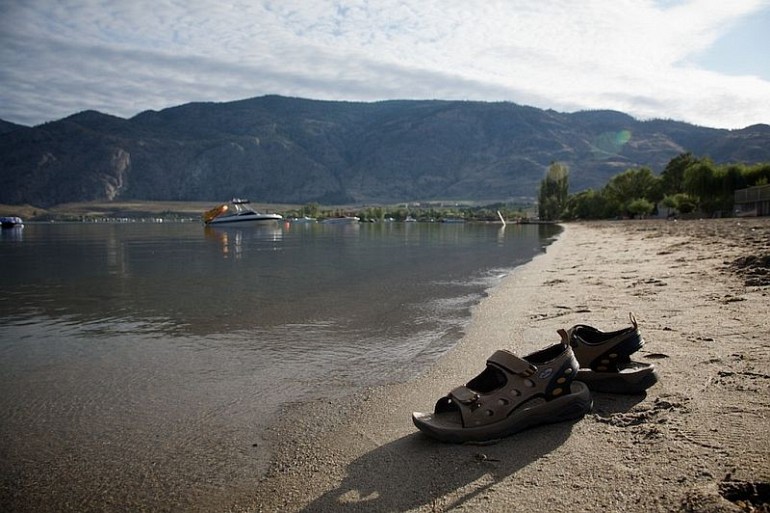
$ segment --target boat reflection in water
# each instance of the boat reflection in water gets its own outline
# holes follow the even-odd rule
[[[21,241],[23,238],[23,234],[24,226],[20,225],[9,228],[3,228],[0,232],[0,238],[10,240],[16,240]]]
[[[206,225],[204,231],[206,239],[217,242],[221,247],[222,255],[226,258],[233,258],[238,259],[242,257],[247,241],[256,241],[261,246],[266,243],[275,243],[283,240],[283,231],[281,227],[275,223],[257,224],[248,226],[236,225]]]

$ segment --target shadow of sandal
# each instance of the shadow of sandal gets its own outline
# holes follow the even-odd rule
[[[646,399],[647,394],[643,393],[631,395],[623,395],[598,392],[592,393],[593,401],[593,408],[591,413],[603,417],[617,413],[624,413],[630,411],[633,407],[642,402]]]
[[[388,512],[409,510],[441,501],[442,509],[453,509],[485,491],[494,484],[512,475],[562,445],[571,433],[574,421],[536,427],[516,434],[493,444],[443,444],[418,433],[401,438],[370,451],[351,463],[347,469],[347,476],[340,485],[317,499],[301,511],[307,513],[335,511],[352,512]]]

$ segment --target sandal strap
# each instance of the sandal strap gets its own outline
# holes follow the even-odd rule
[[[638,324],[634,315],[633,312],[629,312],[629,318],[634,329],[637,330],[638,328]]]
[[[581,368],[588,368],[601,372],[619,372],[619,365],[629,362],[632,354],[642,348],[645,342],[641,334],[634,314],[630,311],[629,318],[632,326],[618,330],[605,332],[591,326],[580,324],[574,326],[568,330],[559,330],[562,338],[567,340],[572,347],[579,362]]]
[[[479,398],[479,394],[465,386],[459,386],[451,390],[448,395],[452,398],[452,400],[460,404],[469,405],[473,404],[477,402]]]
[[[523,377],[528,377],[532,375],[537,371],[537,367],[536,367],[527,361],[506,350],[498,350],[487,359],[487,364],[492,364],[512,374],[519,375]]]

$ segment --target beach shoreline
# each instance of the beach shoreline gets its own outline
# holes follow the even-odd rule
[[[770,481],[770,374],[770,281],[767,271],[770,249],[770,218],[678,221],[628,221],[567,224],[564,233],[533,261],[513,271],[474,310],[472,320],[460,344],[414,381],[369,389],[348,400],[292,405],[265,438],[275,451],[271,466],[256,488],[226,497],[209,496],[200,510],[255,511],[539,511],[568,508],[573,511],[767,511],[746,509],[754,502],[766,508],[756,490]],[[594,409],[582,420],[533,428],[491,445],[452,445],[433,442],[416,431],[409,416],[413,410],[429,411],[440,396],[478,374],[489,354],[502,347],[523,355],[559,341],[555,330],[584,322],[608,331],[629,325],[628,312],[634,312],[647,344],[634,358],[657,366],[661,381],[642,396],[594,395]]]

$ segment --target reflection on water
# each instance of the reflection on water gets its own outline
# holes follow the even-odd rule
[[[327,318],[368,321],[381,317],[382,310],[402,312],[404,304],[420,308],[444,296],[465,295],[461,290],[440,283],[465,283],[474,276],[484,276],[492,269],[509,268],[539,251],[542,239],[538,226],[508,226],[502,233],[498,227],[461,224],[437,225],[390,223],[373,225],[322,225],[318,224],[204,228],[196,224],[112,225],[79,224],[67,225],[29,225],[22,244],[3,244],[3,299],[0,303],[0,316],[13,320],[42,314],[54,317],[70,315],[86,320],[113,318],[167,319],[179,333],[209,334],[265,326],[308,323]],[[387,320],[398,324],[400,317]]]
[[[233,490],[256,485],[267,452],[259,437],[283,403],[339,395],[365,385],[408,379],[458,341],[469,310],[506,271],[537,254],[554,232],[553,227],[399,223],[349,225],[289,224],[230,228],[167,224],[27,224],[22,237],[3,236],[0,246],[3,269],[0,279],[0,484],[0,508],[25,510],[220,510]]]
[[[244,249],[244,237],[261,241],[280,242],[283,236],[283,230],[277,223],[271,222],[270,223],[260,224],[248,227],[238,226],[205,226],[204,231],[206,238],[216,241],[222,246],[222,255],[226,258],[240,258]]]
[[[19,226],[15,226],[8,228],[4,228],[0,229],[0,240],[19,241],[23,240],[23,234],[24,226],[23,225]]]

